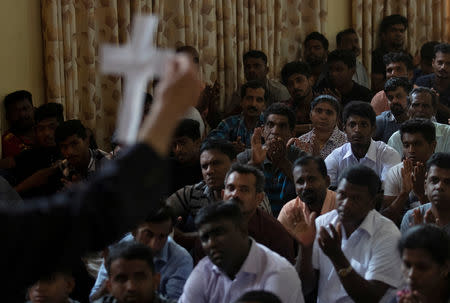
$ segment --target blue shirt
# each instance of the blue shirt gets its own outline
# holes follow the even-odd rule
[[[184,248],[179,245],[170,237],[168,237],[167,241],[161,252],[159,254],[155,255],[153,259],[156,272],[160,273],[160,284],[158,290],[159,293],[168,298],[172,299],[176,299],[182,294],[183,287],[193,268],[193,261],[191,256]],[[103,261],[101,266],[94,286],[90,295],[91,296],[100,288],[104,281],[108,279],[108,275]],[[130,241],[134,241],[133,236],[129,233],[119,242]]]
[[[414,210],[419,209],[419,210],[423,217],[430,208],[431,210],[431,203],[426,203],[415,208],[408,210],[403,217],[400,228],[401,233],[404,234],[409,228],[413,226],[414,221],[414,217],[413,216]]]
[[[390,111],[385,111],[376,117],[376,130],[375,134],[373,138],[376,141],[382,141],[386,144],[389,140],[389,139],[394,132],[398,131],[401,123],[398,123],[395,118],[391,111],[389,110]]]
[[[236,141],[238,137],[241,137],[241,141],[247,148],[251,148],[251,138],[253,134],[254,129],[247,129],[244,121],[244,117],[241,113],[241,115],[235,115],[221,121],[216,129],[212,130],[208,136],[208,138],[218,138],[225,139],[232,142]],[[263,116],[262,113],[256,127],[262,126],[264,123]]]

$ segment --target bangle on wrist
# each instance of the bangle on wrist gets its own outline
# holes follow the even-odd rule
[[[339,277],[346,277],[353,269],[351,265],[348,266],[348,267],[341,269],[340,268],[337,272]]]

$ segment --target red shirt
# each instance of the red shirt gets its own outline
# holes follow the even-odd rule
[[[16,135],[9,131],[2,136],[2,158],[13,157],[17,155],[22,151],[29,148],[33,145],[33,141],[28,138],[16,136]]]

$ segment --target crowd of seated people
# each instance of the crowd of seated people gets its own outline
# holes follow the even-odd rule
[[[203,85],[197,108],[191,107],[189,114],[179,121],[171,141],[167,183],[162,183],[158,209],[145,215],[146,219],[101,250],[78,257],[76,264],[60,264],[36,277],[22,292],[24,302],[45,303],[95,302],[99,303],[126,302],[229,302],[234,303],[354,302],[447,303],[450,299],[450,44],[433,41],[422,44],[418,66],[405,48],[408,20],[399,14],[383,18],[380,27],[380,46],[373,50],[371,76],[357,57],[361,54],[358,33],[353,29],[344,29],[336,35],[336,50],[330,50],[327,38],[319,32],[309,33],[303,41],[303,58],[286,64],[276,73],[282,81],[270,79],[267,55],[261,50],[250,50],[242,56],[245,81],[239,85],[221,114],[216,109],[218,86]],[[110,161],[116,161],[127,148],[113,139],[113,153],[107,153],[98,148],[92,131],[79,120],[65,120],[62,104],[48,103],[35,109],[29,91],[15,91],[3,98],[9,128],[2,137],[0,206],[31,205],[30,199],[72,190],[78,183],[89,182]],[[176,51],[188,55],[199,71],[200,53],[190,45]],[[146,94],[144,116],[152,110],[152,95]]]

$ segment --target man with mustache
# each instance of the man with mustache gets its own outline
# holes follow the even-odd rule
[[[400,134],[402,139],[404,160],[390,169],[386,177],[385,183],[384,204],[381,213],[396,223],[400,223],[403,216],[406,211],[428,201],[424,191],[425,169],[425,164],[435,151],[436,143],[436,132],[433,123],[429,120],[416,118],[404,122],[400,127]]]
[[[448,124],[450,116],[450,44],[442,43],[443,44],[436,45],[434,49],[434,56],[432,63],[434,73],[420,77],[416,81],[415,85],[432,88],[439,94],[439,101],[437,105],[437,109],[436,120],[440,123]]]
[[[395,290],[404,284],[400,265],[401,260],[397,250],[397,244],[400,237],[400,232],[393,222],[381,215],[374,209],[381,191],[381,181],[373,170],[363,165],[357,165],[347,169],[340,178],[336,196],[337,204],[337,209],[316,218],[312,215],[298,223],[306,226],[316,236],[308,237],[302,242],[302,254],[299,266],[303,287],[304,294],[307,295],[317,288],[318,294],[317,302],[390,302],[395,296]]]
[[[352,101],[344,108],[343,115],[344,129],[349,142],[334,150],[325,160],[331,187],[336,187],[338,184],[338,180],[343,171],[348,167],[357,164],[361,164],[373,169],[383,182],[389,169],[401,161],[400,155],[391,147],[381,141],[374,141],[372,137],[375,131],[376,118],[375,113],[369,103],[358,101]]]
[[[326,64],[328,55],[328,51],[329,43],[325,36],[318,32],[312,32],[307,35],[304,41],[304,50],[303,57],[304,61],[310,66],[311,70],[311,77],[313,86],[315,86],[319,83],[325,78],[327,69]]]
[[[407,78],[401,78],[393,77],[386,81],[384,91],[387,97],[390,110],[384,112],[376,117],[376,131],[374,136],[374,140],[387,143],[392,134],[399,129],[401,123],[408,120],[407,107],[407,99],[412,87]]]
[[[403,233],[407,231],[411,226],[421,224],[431,223],[435,224],[446,231],[448,233],[450,233],[450,153],[434,153],[427,162],[426,165],[425,193],[428,199],[429,203],[422,205],[408,211],[404,216],[401,225],[401,232]]]
[[[295,61],[287,63],[281,70],[282,82],[287,88],[290,94],[291,98],[285,102],[296,114],[296,118],[295,135],[298,136],[310,131],[312,127],[309,114],[310,110],[311,102],[313,99],[314,95],[312,87],[313,85],[313,81],[309,65],[303,62]]]
[[[231,201],[220,201],[206,206],[200,210],[195,220],[195,224],[198,228],[201,244],[207,256],[200,261],[194,269],[186,282],[179,303],[189,303],[193,302],[200,303],[212,302],[217,303],[227,303],[236,301],[243,294],[251,290],[263,290],[271,292],[278,296],[285,303],[304,303],[301,283],[295,268],[285,259],[265,246],[258,243],[253,239],[249,235],[245,217],[237,204]],[[251,194],[255,194],[255,188],[251,187]]]
[[[436,114],[438,101],[438,97],[433,90],[425,87],[417,87],[412,90],[408,99],[408,115],[410,119],[418,118],[427,119],[433,122],[436,130],[436,145],[435,152],[448,152],[450,149],[450,126],[446,124],[436,123],[434,117]],[[394,148],[401,156],[403,152],[403,146],[400,133],[398,130],[391,137],[388,142],[388,145]]]
[[[297,159],[293,165],[293,173],[297,197],[284,205],[278,217],[278,219],[290,233],[294,237],[301,243],[304,237],[310,236],[315,237],[315,234],[306,229],[304,225],[298,224],[303,218],[308,218],[313,214],[315,216],[324,214],[336,208],[336,193],[328,189],[330,182],[324,160],[321,157],[308,155]]]
[[[210,138],[221,138],[232,142],[237,153],[239,153],[251,146],[251,139],[254,129],[262,125],[263,121],[262,113],[266,106],[267,94],[263,83],[257,80],[250,80],[241,87],[241,103],[240,103],[242,110],[241,114],[232,116],[225,119],[220,122],[216,129],[212,130],[208,136]]]
[[[353,52],[356,58],[360,55],[361,51],[359,42],[359,38],[356,32],[352,27],[347,29],[340,32],[336,36],[336,48],[339,49],[349,50]],[[367,71],[363,64],[357,59],[356,61],[356,70],[353,76],[353,80],[360,85],[369,88],[369,81]]]

